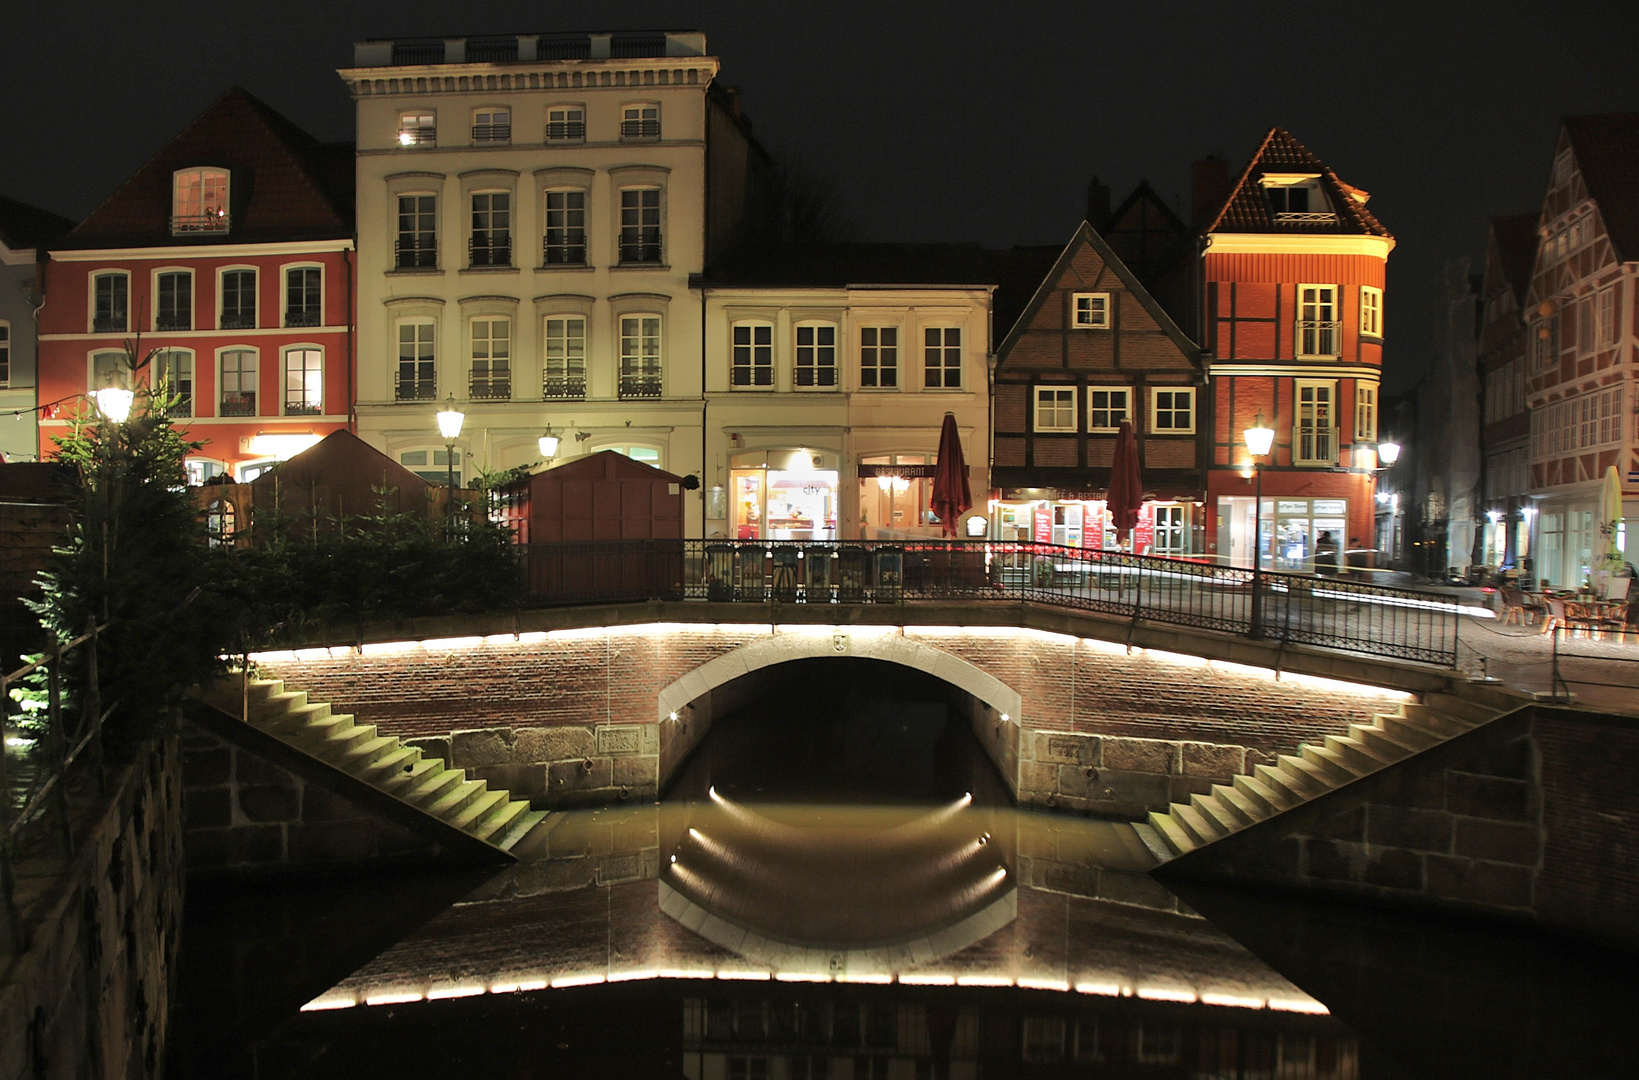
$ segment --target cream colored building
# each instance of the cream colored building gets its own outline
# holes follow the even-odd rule
[[[356,405],[359,435],[413,470],[443,480],[447,462],[433,414],[451,397],[467,416],[455,464],[458,480],[539,460],[537,440],[549,427],[562,439],[559,458],[613,448],[681,475],[702,473],[702,304],[689,279],[742,234],[763,155],[750,138],[732,93],[714,86],[719,67],[699,32],[368,41],[355,45],[354,66],[341,70],[357,108],[358,338]],[[688,499],[688,535],[700,535],[702,499]]]
[[[934,464],[944,415],[955,414],[975,505],[957,527],[967,537],[969,518],[981,538],[989,488],[990,285],[980,252],[969,246],[842,245],[818,249],[757,253],[710,272],[704,282],[706,321],[705,532],[708,537],[783,539],[939,538],[942,528],[929,512]]]

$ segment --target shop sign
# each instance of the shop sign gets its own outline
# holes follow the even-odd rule
[[[1134,531],[1132,552],[1138,554],[1147,553],[1152,549],[1154,533],[1153,504],[1147,502],[1142,504]]]
[[[1307,515],[1310,511],[1310,504],[1308,500],[1278,500],[1277,505],[1277,512],[1281,514],[1296,514]]]
[[[1046,503],[1037,503],[1033,509],[1033,540],[1037,543],[1050,544],[1052,540],[1052,508]]]
[[[1313,514],[1318,515],[1346,515],[1346,500],[1338,499],[1315,499],[1313,503]]]

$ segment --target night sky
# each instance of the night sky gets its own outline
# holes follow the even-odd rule
[[[860,240],[976,241],[990,247],[1065,242],[1083,216],[1086,182],[1095,173],[1121,198],[1143,178],[1187,212],[1188,163],[1213,151],[1241,167],[1269,125],[1284,126],[1352,184],[1372,192],[1371,208],[1399,240],[1389,265],[1387,375],[1391,391],[1413,385],[1427,364],[1443,265],[1469,255],[1479,271],[1488,217],[1538,208],[1559,115],[1639,110],[1639,3],[1629,0],[1378,3],[818,3],[514,3],[407,0],[371,5],[315,0],[239,5],[172,0],[151,4],[50,0],[10,6],[0,84],[8,138],[0,163],[0,192],[79,219],[230,84],[240,84],[323,140],[352,138],[352,106],[333,70],[350,62],[352,41],[373,37],[581,30],[702,29],[766,144],[795,154],[839,184]]]

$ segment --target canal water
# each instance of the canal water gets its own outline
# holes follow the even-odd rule
[[[721,1080],[1091,1077],[1268,1080],[1629,1075],[1632,977],[1623,963],[1497,927],[1478,927],[1156,880],[1150,842],[1129,823],[1018,810],[937,680],[868,660],[818,660],[786,665],[777,688],[719,723],[658,804],[557,813],[518,847],[519,863],[499,873],[421,871],[354,880],[192,888],[187,899],[173,1074],[186,1077],[682,1077]]]

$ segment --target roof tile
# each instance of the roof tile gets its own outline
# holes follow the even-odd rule
[[[1389,232],[1366,208],[1362,198],[1366,193],[1341,182],[1333,171],[1284,129],[1271,128],[1237,181],[1228,200],[1205,231],[1209,233],[1353,234],[1389,237]],[[1276,221],[1262,190],[1261,179],[1266,173],[1316,173],[1336,216],[1335,221]]]

